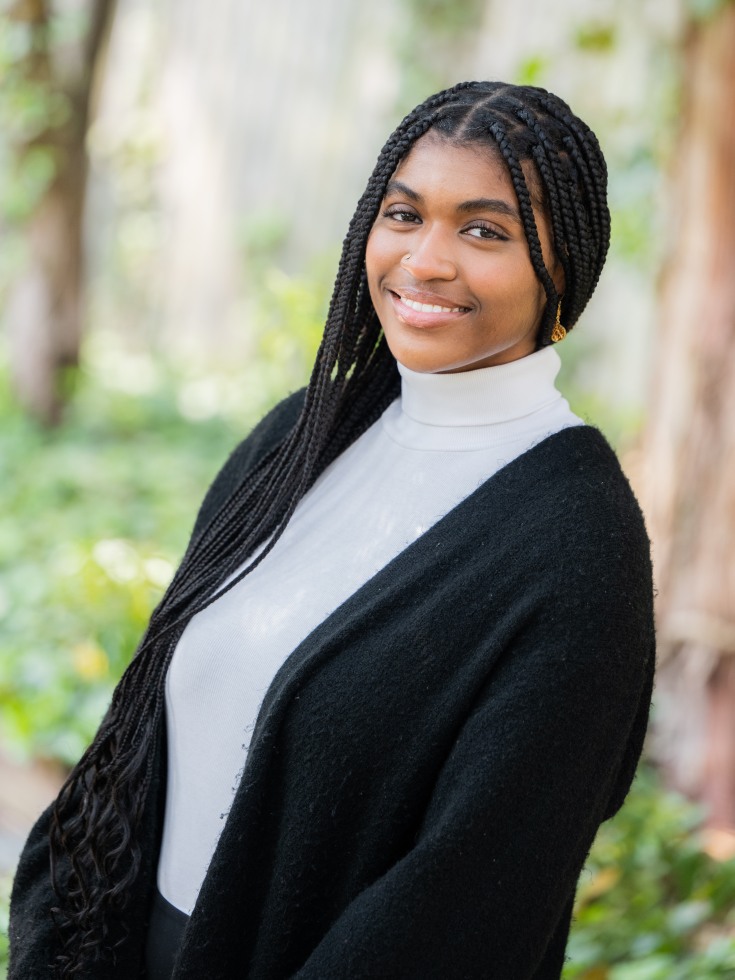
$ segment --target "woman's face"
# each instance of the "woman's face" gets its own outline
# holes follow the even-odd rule
[[[459,372],[507,362],[531,354],[547,297],[533,269],[512,183],[504,163],[482,147],[458,147],[430,134],[417,142],[393,175],[367,243],[366,266],[371,297],[393,356],[406,367],[421,373]],[[553,253],[547,220],[540,210],[534,209],[545,262],[559,293],[563,292],[563,272]]]

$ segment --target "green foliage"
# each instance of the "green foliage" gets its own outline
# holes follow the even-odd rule
[[[30,214],[55,173],[54,161],[39,141],[50,128],[62,125],[68,116],[68,105],[63,95],[49,88],[42,65],[46,35],[38,26],[7,16],[0,16],[0,76],[4,80],[0,90],[0,188],[0,217],[20,223]]]
[[[313,260],[310,267],[302,275],[288,275],[278,264],[278,255],[288,233],[282,218],[271,214],[256,214],[249,220],[241,235],[242,258],[246,276],[249,283],[250,324],[253,332],[258,384],[267,391],[278,390],[286,383],[293,389],[307,382],[323,332],[338,255],[331,251]]]
[[[263,324],[258,343],[258,351],[263,360],[263,371],[267,372],[264,379],[269,387],[276,383],[285,369],[291,376],[306,375],[305,368],[310,368],[323,331],[324,317],[324,298],[316,294],[309,279],[288,276],[280,270],[273,268],[268,271],[264,283],[265,294],[270,298],[267,318]],[[295,332],[280,329],[285,321],[294,325]],[[311,355],[305,364],[305,349]]]
[[[95,732],[114,685],[127,664],[184,547],[205,488],[231,448],[281,395],[306,383],[322,330],[328,293],[309,278],[290,277],[266,264],[250,301],[252,348],[239,369],[211,373],[194,364],[176,368],[154,362],[148,354],[126,348],[113,336],[96,333],[89,339],[65,426],[53,432],[42,430],[15,409],[5,378],[0,389],[0,511],[4,516],[0,524],[0,742],[21,757],[42,756],[73,764]]]
[[[63,431],[44,433],[14,409],[6,387],[0,397],[0,453],[5,471],[0,487],[0,583],[0,740],[19,755],[46,755],[70,763],[76,760],[95,730],[115,682],[131,656],[152,607],[167,582],[182,549],[204,487],[238,436],[233,424],[218,417],[193,424],[182,417],[176,401],[185,385],[163,377],[153,390],[137,395],[106,388],[91,364],[80,379],[79,390]]]
[[[50,184],[56,172],[56,160],[53,151],[47,147],[39,146],[30,150],[18,161],[14,171],[14,180],[0,187],[0,212],[4,215],[8,222],[20,225],[29,218],[43,194]]]
[[[703,815],[701,810],[677,794],[663,790],[653,769],[642,765],[623,810],[601,827],[582,875],[576,898],[574,923],[567,952],[568,961],[564,973],[565,980],[712,980],[735,976],[735,861],[718,863],[703,851],[698,834]]]

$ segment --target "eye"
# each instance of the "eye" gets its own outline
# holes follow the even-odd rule
[[[484,240],[490,240],[507,241],[509,237],[488,223],[479,222],[466,228],[464,233],[470,236]]]
[[[382,213],[383,216],[394,220],[399,223],[418,223],[420,220],[419,216],[413,211],[408,209],[402,205],[394,205],[385,209]]]

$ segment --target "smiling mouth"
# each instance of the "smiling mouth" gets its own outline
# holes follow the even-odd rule
[[[418,302],[400,294],[394,291],[391,291],[400,301],[414,311],[421,313],[435,314],[462,313],[470,311],[468,307],[458,306],[452,307],[435,304],[427,304]]]

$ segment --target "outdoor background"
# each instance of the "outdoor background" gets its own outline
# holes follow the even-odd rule
[[[659,666],[650,738],[634,788],[622,812],[601,829],[580,883],[565,977],[589,980],[705,980],[735,976],[735,150],[735,2],[729,0],[270,0],[0,0],[0,950],[0,976],[4,975],[9,882],[22,840],[89,739],[186,542],[202,493],[229,451],[271,404],[306,381],[320,333],[343,234],[381,145],[402,114],[433,91],[470,77],[539,84],[561,95],[597,132],[609,162],[614,244],[598,290],[579,324],[559,349],[564,365],[560,384],[576,412],[601,428],[616,447],[644,506],[654,545],[658,594]]]

